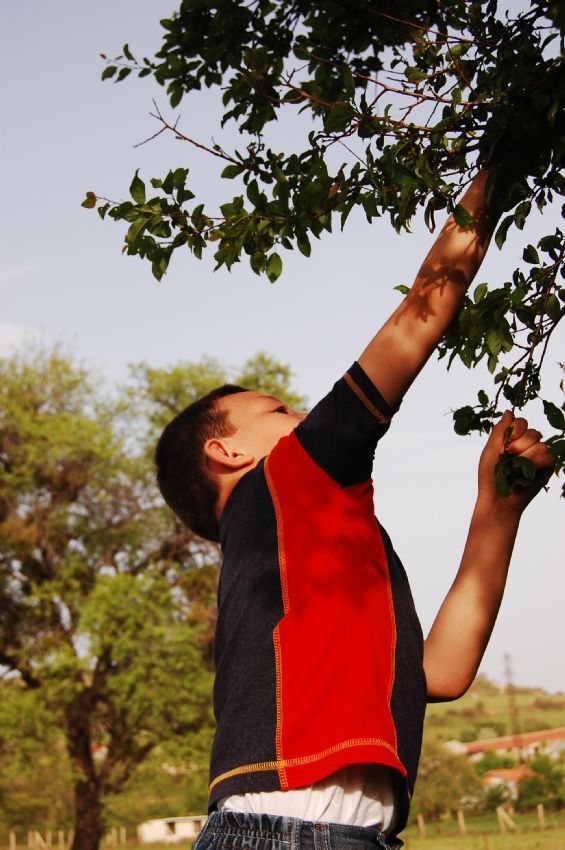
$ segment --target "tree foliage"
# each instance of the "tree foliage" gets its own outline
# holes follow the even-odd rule
[[[20,727],[45,729],[45,748],[64,738],[73,779],[75,833],[73,850],[97,850],[104,826],[104,804],[125,788],[141,764],[158,751],[162,760],[183,754],[187,782],[196,791],[185,796],[202,806],[207,780],[207,760],[213,725],[211,713],[211,647],[218,548],[195,537],[175,520],[156,492],[150,452],[157,430],[187,403],[227,379],[218,363],[186,364],[167,371],[138,366],[129,389],[110,401],[83,369],[56,349],[0,360],[0,672],[10,676],[2,689],[0,752],[4,772],[18,775],[18,747],[9,732],[20,714]],[[269,386],[276,382],[291,395],[288,368],[263,355],[250,360],[243,369]],[[37,746],[31,748],[39,759],[37,776],[45,775],[53,761]],[[12,810],[17,809],[18,785],[0,788]],[[35,788],[38,799],[29,801],[29,817],[37,814],[42,788]]]
[[[73,803],[70,765],[63,738],[49,708],[41,698],[40,690],[26,688],[20,679],[10,678],[0,683],[0,834],[6,835],[9,830],[16,830],[23,837],[29,829],[51,830],[70,829],[73,824],[72,815]]]
[[[531,810],[540,803],[552,810],[562,810],[565,800],[565,760],[562,755],[559,759],[545,754],[537,754],[528,765],[532,771],[532,775],[525,777],[520,784],[517,804],[519,809],[523,811]]]
[[[136,171],[127,201],[111,202],[89,191],[83,205],[127,224],[126,253],[148,259],[156,279],[161,279],[175,250],[187,248],[197,259],[211,245],[217,268],[246,260],[254,272],[276,282],[283,268],[282,250],[297,250],[309,257],[312,239],[332,230],[336,220],[343,229],[353,208],[362,207],[369,221],[386,215],[397,231],[406,230],[419,211],[432,231],[438,211],[450,210],[464,227],[469,217],[456,198],[477,169],[489,167],[489,190],[505,212],[494,239],[500,248],[512,228],[524,232],[522,263],[502,285],[478,285],[443,340],[439,353],[449,365],[457,358],[469,368],[483,361],[494,378],[493,390],[455,412],[455,431],[489,430],[502,400],[517,408],[539,396],[541,368],[549,340],[565,312],[565,240],[563,230],[555,227],[534,245],[527,234],[531,214],[561,204],[565,189],[565,66],[563,60],[565,19],[561,5],[551,0],[530,0],[530,6],[499,12],[496,0],[451,3],[356,0],[352,3],[263,0],[182,0],[177,12],[162,21],[163,41],[154,58],[136,59],[127,43],[116,60],[108,60],[102,78],[121,81],[131,74],[153,77],[165,90],[173,109],[189,94],[206,89],[222,94],[222,126],[233,121],[242,138],[235,150],[193,137],[155,107],[159,130],[207,151],[214,162],[223,166],[221,177],[238,184],[216,211],[207,209],[206,199],[194,198],[186,166],[173,168],[147,186]],[[565,460],[565,418],[563,404],[544,398],[543,407],[561,469]],[[290,151],[269,144],[271,122],[286,120],[293,134]],[[509,461],[500,468],[500,490],[515,472]]]
[[[478,799],[480,795],[480,786],[478,778],[466,756],[451,753],[439,741],[424,741],[418,774],[418,780],[412,805],[412,811],[414,815],[421,813],[428,819],[435,820],[445,813],[453,812],[462,805],[465,800]]]

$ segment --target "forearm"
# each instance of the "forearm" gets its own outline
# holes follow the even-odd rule
[[[441,607],[425,642],[424,653],[424,667],[428,683],[429,700],[447,700],[457,698],[465,692],[475,677],[493,628],[503,595],[512,552],[520,517],[518,513],[478,501],[474,511],[465,548],[456,578]]]
[[[515,538],[523,511],[547,482],[555,467],[556,460],[536,429],[529,429],[527,421],[507,411],[493,428],[481,456],[478,473],[478,496],[460,566],[455,579],[438,613],[424,646],[424,664],[430,701],[454,699],[463,694],[473,680],[482,658],[495,622],[503,595]],[[537,471],[530,486],[512,490],[508,496],[502,497],[497,493],[495,483],[495,465],[504,448],[530,461]]]
[[[456,314],[486,252],[499,214],[485,202],[486,172],[482,172],[473,180],[460,202],[473,218],[473,225],[467,229],[459,228],[452,215],[448,219],[423,263],[408,294],[367,347],[359,359],[360,364],[374,381],[387,401],[392,405],[400,400],[428,359]]]

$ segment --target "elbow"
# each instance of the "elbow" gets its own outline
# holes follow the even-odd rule
[[[474,676],[470,677],[456,673],[446,676],[444,675],[436,677],[432,676],[427,676],[427,703],[446,702],[454,701],[458,699],[466,693],[473,681]]]
[[[427,702],[431,703],[448,702],[456,700],[463,696],[467,692],[469,685],[465,687],[457,688],[442,688],[437,690],[428,688],[427,697]]]

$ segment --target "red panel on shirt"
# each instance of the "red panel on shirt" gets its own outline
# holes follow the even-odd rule
[[[300,444],[294,433],[279,442],[264,466],[276,513],[280,569],[285,613],[273,636],[277,661],[277,758],[282,789],[292,788],[311,783],[351,762],[384,762],[406,774],[396,752],[396,734],[389,703],[394,679],[395,624],[387,561],[373,506],[373,491],[371,481],[342,488],[313,461]]]

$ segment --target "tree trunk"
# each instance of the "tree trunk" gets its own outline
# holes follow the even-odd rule
[[[98,850],[103,833],[102,806],[98,784],[94,778],[78,778],[75,782],[75,829],[72,850]]]
[[[72,706],[68,706],[66,712],[67,732],[67,747],[74,766],[75,779],[74,783],[75,813],[74,836],[71,850],[98,850],[103,832],[101,789],[92,754],[89,711],[90,707],[88,700],[84,694]]]

